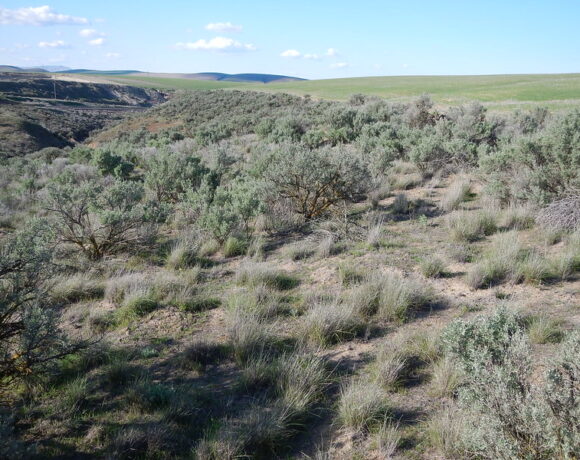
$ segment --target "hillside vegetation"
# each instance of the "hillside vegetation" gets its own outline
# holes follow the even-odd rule
[[[169,101],[93,135],[83,146],[43,149],[29,155],[1,160],[0,171],[0,422],[0,458],[233,459],[240,458],[347,459],[575,459],[580,449],[580,174],[580,110],[529,109],[490,114],[480,102],[440,109],[427,95],[402,103],[356,93],[343,103],[294,95],[232,90],[177,92]]]
[[[0,73],[0,157],[15,156],[34,152],[45,147],[59,147],[72,146],[85,140],[91,132],[98,130],[122,119],[125,113],[142,110],[165,101],[167,96],[159,91],[124,85],[114,85],[72,81],[55,80],[46,75],[30,73]]]
[[[423,93],[429,93],[436,104],[443,106],[459,105],[476,99],[491,109],[501,111],[540,105],[555,109],[565,109],[578,106],[580,102],[580,74],[537,74],[533,75],[447,76],[403,76],[348,78],[291,82],[272,82],[265,85],[195,81],[186,79],[138,76],[130,76],[116,77],[116,81],[131,84],[164,89],[206,89],[233,88],[272,92],[281,92],[299,95],[308,95],[317,98],[345,101],[354,93],[376,96],[407,102]]]

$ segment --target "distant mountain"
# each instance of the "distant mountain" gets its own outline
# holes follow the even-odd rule
[[[39,73],[54,72],[72,74],[82,74],[108,76],[113,76],[132,75],[139,74],[140,76],[189,79],[202,80],[232,82],[252,83],[264,83],[294,81],[301,81],[306,79],[282,75],[253,73],[234,74],[230,74],[215,72],[187,73],[155,73],[143,72],[136,70],[103,70],[81,69],[72,69],[62,66],[40,66],[33,68],[22,68],[14,66],[0,65],[0,72],[18,72]]]
[[[38,67],[32,68],[28,68],[26,69],[14,66],[4,65],[0,65],[0,72],[18,72],[39,73],[43,73],[47,72],[46,70]]]
[[[186,78],[202,80],[224,81],[237,82],[260,82],[265,83],[289,81],[301,81],[306,79],[301,78],[281,75],[251,73],[237,74],[230,74],[210,72],[202,72],[204,73],[188,74],[182,75]]]
[[[127,75],[131,74],[142,73],[142,72],[135,70],[109,70],[103,71],[87,69],[68,69],[63,73],[77,74],[81,74],[104,75]]]
[[[65,72],[70,70],[70,68],[69,67],[61,66],[41,65],[33,68],[23,68],[23,70],[30,71],[32,71],[38,69],[44,70],[48,72]]]
[[[215,81],[253,83],[265,83],[291,81],[300,81],[305,79],[294,77],[281,75],[252,73],[238,74],[230,74],[215,72],[202,72],[200,73],[140,73],[139,76],[150,77],[185,79]]]
[[[23,70],[18,67],[6,65],[0,65],[0,72],[18,72]]]

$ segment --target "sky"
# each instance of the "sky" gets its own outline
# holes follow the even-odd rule
[[[518,73],[561,73],[580,72],[580,0],[495,0],[431,1],[407,0],[359,1],[295,0],[288,2],[267,1],[105,0],[46,0],[36,3],[20,0],[0,1],[0,63],[22,67],[52,65],[103,70],[130,69],[153,72],[178,72],[273,73],[313,79],[387,75],[466,75]]]

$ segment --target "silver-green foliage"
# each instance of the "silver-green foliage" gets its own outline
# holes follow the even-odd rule
[[[4,396],[3,392],[9,385],[20,378],[32,376],[57,358],[65,355],[69,348],[57,325],[58,309],[48,301],[46,281],[53,272],[53,252],[51,246],[53,234],[45,221],[35,220],[28,223],[27,228],[15,234],[5,237],[0,245],[0,398]]]
[[[464,384],[459,393],[460,415],[465,418],[460,438],[460,450],[474,454],[479,458],[498,459],[573,459],[580,448],[580,362],[580,334],[574,333],[570,335],[549,367],[544,380],[540,384],[533,378],[534,366],[531,349],[526,337],[521,318],[505,309],[500,309],[488,318],[481,317],[471,322],[455,322],[443,333],[442,340],[447,353],[458,363],[465,376]]]
[[[67,170],[47,186],[44,208],[52,215],[56,233],[62,242],[73,244],[91,259],[98,259],[132,245],[143,242],[146,235],[144,231],[148,213],[147,207],[142,203],[143,186],[135,182],[87,177],[77,177]]]

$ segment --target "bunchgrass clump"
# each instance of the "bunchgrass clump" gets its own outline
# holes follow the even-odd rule
[[[425,282],[413,277],[405,277],[399,273],[394,271],[389,271],[380,276],[380,285],[381,285],[377,312],[378,316],[389,321],[404,321],[420,310],[424,309],[433,303],[435,299],[432,289]]]
[[[280,293],[269,286],[264,284],[259,284],[248,290],[232,293],[228,299],[228,304],[230,308],[243,310],[255,315],[262,319],[267,319],[275,317],[287,310],[287,305],[281,297]]]
[[[448,458],[462,458],[462,435],[464,431],[463,425],[465,421],[462,417],[461,413],[453,407],[446,407],[436,413],[425,422],[423,429],[427,442],[431,446],[438,452]]]
[[[115,357],[109,364],[104,367],[104,379],[113,389],[127,384],[142,375],[142,370],[138,367],[128,362],[127,358],[121,357]]]
[[[471,262],[474,256],[474,251],[471,245],[467,243],[456,243],[451,245],[450,244],[447,254],[453,261],[461,263],[466,263]]]
[[[342,251],[342,246],[337,242],[337,238],[333,234],[329,233],[323,236],[317,243],[315,253],[318,258],[326,258],[337,254]]]
[[[158,300],[150,290],[136,290],[126,294],[120,307],[114,311],[114,318],[117,325],[124,326],[139,318],[148,314],[158,308],[159,304]]]
[[[287,246],[284,249],[284,254],[289,258],[294,261],[303,260],[311,257],[316,253],[316,249],[311,242],[307,241],[300,241]]]
[[[469,273],[467,279],[468,284],[473,288],[479,288],[492,286],[510,279],[514,279],[518,274],[518,261],[521,260],[522,248],[516,232],[507,232],[497,236],[489,248]]]
[[[262,352],[270,346],[271,342],[271,334],[269,329],[260,317],[250,312],[237,308],[229,310],[227,321],[230,344],[234,358],[239,363],[244,363],[252,356]]]
[[[375,449],[381,459],[392,459],[394,456],[401,442],[401,433],[399,429],[399,425],[395,423],[391,420],[387,418],[380,426],[373,435],[372,438]]]
[[[265,285],[272,288],[280,290],[288,290],[294,288],[299,284],[299,280],[295,277],[283,271],[274,268],[265,263],[257,263],[247,261],[242,264],[238,270],[236,277],[237,283],[253,287],[260,285]]]
[[[176,269],[182,269],[195,266],[199,260],[199,249],[200,245],[199,242],[191,237],[183,237],[178,240],[171,249],[166,260],[166,264],[169,268]]]
[[[361,378],[355,378],[348,384],[343,386],[341,390],[338,406],[338,419],[342,425],[358,432],[367,430],[371,427],[379,424],[383,422],[391,410],[391,406],[386,391],[377,383],[373,381],[368,381]]]
[[[548,267],[547,269],[551,274],[555,280],[565,281],[570,279],[574,273],[580,271],[580,254],[574,254],[569,248],[565,248],[565,250],[547,259]]]
[[[364,280],[365,276],[364,269],[348,264],[341,264],[338,268],[338,272],[339,278],[343,286],[350,286],[359,283]]]
[[[507,229],[522,230],[528,229],[534,226],[536,211],[533,207],[528,204],[523,204],[510,203],[502,212],[502,226]]]
[[[52,280],[52,285],[50,293],[52,300],[57,303],[71,303],[83,300],[88,300],[103,297],[105,290],[105,286],[102,280],[96,279],[88,273],[78,273],[68,276],[60,276]]]
[[[492,208],[484,208],[476,211],[455,211],[447,216],[446,225],[452,240],[458,242],[472,242],[489,235],[493,234],[497,229],[497,216],[499,211]]]
[[[324,389],[329,384],[330,376],[325,364],[323,358],[309,354],[295,353],[282,355],[278,360],[277,369],[277,377],[276,390],[283,405],[291,409],[296,415],[305,415],[312,406],[324,397]]]
[[[183,351],[177,358],[180,367],[193,370],[200,371],[204,370],[207,366],[216,364],[225,359],[228,355],[228,349],[226,345],[206,339],[197,339],[186,347]]]
[[[383,387],[391,389],[397,386],[405,376],[410,357],[403,348],[401,343],[393,343],[389,341],[381,345],[374,362],[371,365],[371,374],[377,382]]]
[[[318,303],[312,306],[302,318],[301,336],[306,342],[319,345],[327,345],[338,342],[351,339],[361,333],[365,326],[365,321],[358,313],[353,305],[335,301],[328,303]]]
[[[558,274],[554,272],[554,267],[546,257],[534,250],[525,250],[522,246],[516,232],[512,231],[498,235],[476,264],[468,274],[467,281],[470,286],[476,289],[493,286],[505,282],[517,283],[522,282],[539,284],[557,278]],[[560,274],[566,277],[568,270],[567,266],[563,263]]]
[[[373,249],[377,249],[382,245],[384,241],[385,231],[382,221],[369,226],[367,233],[366,241],[369,247]]]
[[[59,391],[58,398],[58,404],[59,408],[69,414],[73,414],[81,410],[90,394],[90,388],[88,380],[86,376],[81,376],[69,382]]]
[[[431,278],[437,278],[443,276],[446,272],[446,266],[444,261],[439,257],[435,255],[427,257],[421,261],[420,266],[421,273],[426,277]]]
[[[432,365],[431,372],[431,378],[429,386],[429,394],[435,397],[446,397],[450,398],[454,396],[462,382],[462,375],[456,364],[450,359],[444,358],[437,361]]]
[[[222,250],[225,257],[231,257],[240,256],[246,254],[248,247],[248,243],[243,239],[238,237],[230,236],[225,242]]]
[[[199,312],[216,308],[221,305],[221,301],[219,298],[210,296],[202,293],[197,294],[181,298],[177,298],[170,303],[182,311],[192,313]]]
[[[129,405],[134,407],[143,412],[152,412],[168,406],[174,396],[174,392],[172,388],[163,384],[153,382],[147,378],[142,377],[136,380],[128,389],[125,396]]]
[[[446,192],[441,201],[441,207],[443,210],[448,212],[457,209],[461,203],[465,201],[469,195],[470,190],[471,186],[469,179],[465,177],[460,177],[454,181]]]
[[[410,205],[408,200],[405,194],[401,193],[395,197],[392,206],[392,212],[399,215],[408,213],[410,209]]]
[[[219,251],[220,247],[219,243],[215,240],[211,239],[206,241],[201,244],[198,250],[198,255],[201,257],[209,257],[215,254]]]
[[[561,325],[561,321],[550,318],[545,315],[536,315],[528,319],[527,330],[530,342],[536,344],[557,343],[561,341],[563,337],[563,331]]]

